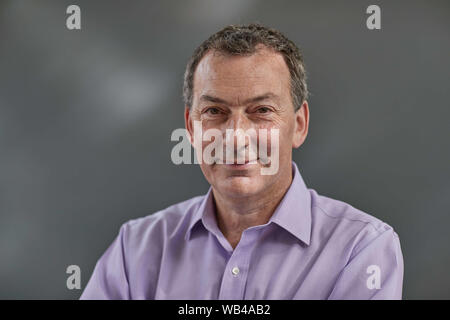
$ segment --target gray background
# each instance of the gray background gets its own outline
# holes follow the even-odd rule
[[[175,166],[170,160],[170,152],[175,143],[170,141],[170,132],[183,126],[182,77],[187,60],[196,46],[210,34],[231,23],[260,22],[279,29],[302,48],[309,74],[311,125],[307,143],[293,154],[306,183],[320,193],[346,202],[383,220],[393,226],[400,237],[405,262],[404,299],[450,298],[450,196],[449,103],[450,1],[199,1],[0,1],[0,298],[76,299],[82,291],[66,289],[66,266],[73,264],[81,266],[83,289],[98,259],[115,237],[121,224],[130,219],[150,214],[171,204],[206,192],[208,185],[197,165]],[[69,31],[66,27],[66,6],[77,3],[82,9],[82,31]],[[382,9],[382,30],[370,32],[366,27],[366,7],[377,3]]]

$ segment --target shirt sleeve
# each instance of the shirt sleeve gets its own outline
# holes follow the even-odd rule
[[[124,236],[126,224],[123,224],[120,229],[119,234],[97,262],[92,275],[81,296],[80,295],[80,300],[116,300],[129,299],[129,288],[125,261],[124,242]]]
[[[401,250],[399,238],[391,227],[381,233],[377,232],[375,237],[364,243],[350,259],[342,271],[328,299],[337,300],[368,300],[373,299],[402,300],[403,268],[403,258]]]

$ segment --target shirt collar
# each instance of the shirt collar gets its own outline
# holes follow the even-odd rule
[[[292,161],[293,180],[288,190],[274,212],[268,223],[275,223],[287,231],[306,244],[310,245],[311,225],[311,201],[310,194],[301,176],[296,164]],[[220,234],[215,217],[215,206],[213,196],[211,186],[197,210],[193,214],[184,238],[188,240],[195,225],[201,220],[206,229],[216,235]]]

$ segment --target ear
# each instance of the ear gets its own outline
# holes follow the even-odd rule
[[[191,112],[190,108],[186,105],[185,106],[184,118],[185,122],[185,127],[188,133],[188,138],[191,144],[192,146],[193,144],[193,134],[194,134],[192,121]]]
[[[306,139],[308,133],[309,119],[309,109],[308,102],[305,100],[302,105],[295,113],[295,124],[292,145],[293,148],[298,148],[303,144]]]

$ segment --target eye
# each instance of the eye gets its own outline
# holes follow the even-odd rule
[[[203,112],[211,115],[216,115],[220,113],[220,110],[218,108],[214,107],[209,107],[211,108],[208,108]]]
[[[257,108],[256,112],[259,113],[267,113],[271,111],[271,109],[267,107],[263,106],[260,106],[262,107]]]

